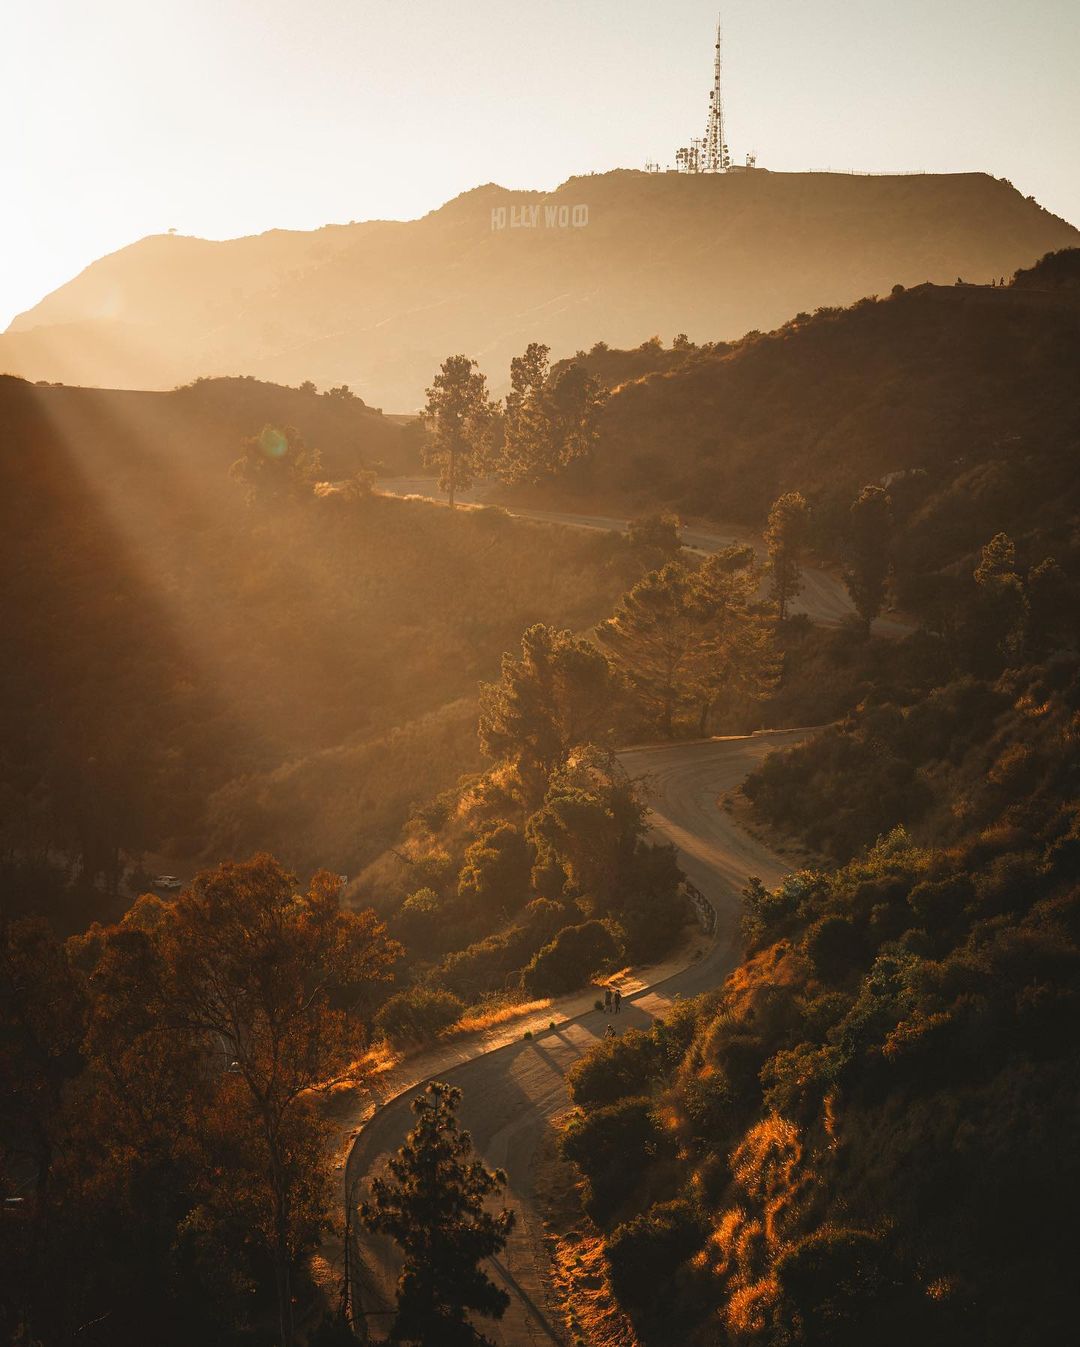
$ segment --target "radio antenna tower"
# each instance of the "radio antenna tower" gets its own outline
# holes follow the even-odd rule
[[[688,145],[676,150],[675,170],[681,173],[715,173],[742,172],[742,166],[733,166],[726,141],[722,95],[721,23],[718,16],[714,60],[714,81],[709,96],[709,110],[704,138],[693,138]],[[756,154],[747,153],[745,168],[751,170],[757,167]],[[647,165],[649,171],[659,171],[659,165]]]
[[[714,84],[709,96],[709,111],[703,150],[703,160],[700,171],[716,173],[726,171],[732,166],[725,136],[722,97],[722,64],[720,19],[718,15],[714,64]]]

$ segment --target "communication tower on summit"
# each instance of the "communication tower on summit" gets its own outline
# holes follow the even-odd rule
[[[705,137],[691,139],[689,144],[677,150],[675,156],[675,171],[686,173],[722,173],[742,171],[743,165],[733,165],[726,139],[722,90],[722,67],[721,24],[718,16],[715,45],[713,84],[709,94],[709,105]],[[747,154],[745,168],[749,170],[756,167],[756,155]],[[660,166],[654,163],[646,164],[647,171],[660,172]]]
[[[714,62],[714,83],[709,95],[709,112],[703,150],[702,172],[724,172],[732,166],[725,137],[722,98],[722,64],[720,19],[718,15]]]

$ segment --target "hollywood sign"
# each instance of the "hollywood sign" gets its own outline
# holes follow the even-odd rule
[[[589,207],[585,205],[542,205],[520,206],[500,206],[491,209],[491,230],[551,228],[568,229],[581,229],[589,224]]]

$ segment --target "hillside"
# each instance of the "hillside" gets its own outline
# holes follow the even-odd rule
[[[847,715],[762,764],[743,785],[741,802],[760,837],[823,859],[771,888],[751,877],[743,891],[741,960],[721,990],[680,1004],[675,1014],[596,1046],[568,1074],[573,1109],[560,1142],[584,1210],[574,1213],[600,1294],[574,1300],[596,1343],[615,1309],[630,1321],[624,1340],[650,1347],[978,1344],[1011,1347],[1068,1337],[1077,1315],[1065,1228],[1080,1186],[1070,1135],[1076,1100],[1080,826],[1077,497],[1077,251],[1047,258],[1008,290],[926,289],[801,320],[723,351],[682,352],[680,364],[615,387],[597,469],[600,480],[636,449],[651,447],[638,490],[736,509],[753,481],[767,492],[803,485],[817,504],[819,545],[842,538],[842,510],[860,482],[896,472],[900,578],[915,599],[939,587],[920,630],[886,650],[839,632],[818,681],[825,688],[856,675]],[[602,350],[588,359],[610,379],[636,362]]]
[[[591,351],[584,360],[614,390],[605,407],[596,451],[538,495],[541,500],[633,511],[667,505],[685,515],[762,526],[770,504],[782,491],[801,490],[813,506],[815,546],[826,556],[839,555],[849,504],[865,483],[887,481],[897,516],[897,573],[907,588],[923,575],[968,559],[995,531],[1006,530],[1035,549],[1069,550],[1080,501],[1076,465],[1080,444],[1080,399],[1074,374],[1080,362],[1080,307],[1069,287],[1028,281],[1011,288],[923,286],[839,309],[800,314],[769,334],[751,334],[739,342],[673,351]]]
[[[1080,234],[1005,183],[982,174],[875,177],[823,174],[653,175],[626,170],[571,179],[550,194],[480,186],[418,220],[328,226],[310,233],[279,231],[221,243],[175,236],[152,236],[100,260],[15,320],[0,340],[0,369],[27,377],[95,385],[162,388],[203,375],[248,374],[278,382],[347,383],[391,411],[413,410],[439,361],[453,350],[474,353],[497,386],[511,358],[533,340],[545,341],[560,358],[601,338],[614,345],[635,345],[656,333],[686,332],[695,341],[732,339],[749,330],[772,328],[797,311],[838,304],[903,285],[1006,276],[1052,249],[1075,245]],[[535,226],[513,227],[524,218],[536,209]]]
[[[390,456],[398,430],[350,404],[259,385],[203,385],[163,395],[41,387],[0,380],[0,417],[6,450],[0,462],[0,610],[13,658],[0,670],[0,862],[11,907],[64,908],[70,926],[126,904],[114,896],[126,869],[146,855],[148,864],[189,874],[196,861],[270,846],[302,871],[323,864],[351,873],[395,837],[412,803],[431,797],[476,763],[476,684],[498,672],[500,656],[532,621],[587,628],[606,613],[627,580],[626,546],[617,539],[561,532],[556,550],[548,527],[511,521],[496,511],[454,514],[431,505],[354,494],[265,493],[249,505],[229,470],[243,439],[284,409],[309,447],[359,466],[360,424],[381,426]]]
[[[180,458],[189,468],[219,473],[235,460],[243,437],[258,433],[266,423],[295,427],[320,451],[324,476],[335,481],[369,467],[389,472],[409,471],[416,464],[416,452],[402,426],[345,389],[319,395],[312,389],[283,387],[249,378],[205,378],[168,392],[39,385],[0,375],[0,425],[16,440],[36,423],[49,423],[60,436],[71,435],[73,451],[90,442],[97,452],[107,441],[127,440],[145,447],[154,446],[164,461]]]

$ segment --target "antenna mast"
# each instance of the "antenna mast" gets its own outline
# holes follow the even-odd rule
[[[709,109],[701,172],[725,172],[732,166],[725,138],[722,99],[722,67],[720,19],[718,15],[714,64],[714,84],[709,96]]]
[[[682,173],[723,173],[743,171],[742,165],[733,166],[725,135],[722,89],[721,22],[718,15],[715,48],[713,85],[709,95],[708,118],[704,137],[691,139],[688,145],[676,150],[675,170]],[[745,167],[747,171],[756,168],[756,155],[748,152]],[[650,171],[659,171],[659,165],[649,165]]]

